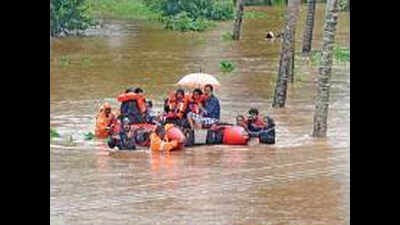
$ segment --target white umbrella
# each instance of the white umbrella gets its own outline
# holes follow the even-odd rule
[[[178,81],[177,85],[186,87],[195,88],[201,88],[208,84],[212,85],[214,88],[218,88],[221,86],[217,79],[212,75],[211,74],[201,73],[192,73],[185,76]]]

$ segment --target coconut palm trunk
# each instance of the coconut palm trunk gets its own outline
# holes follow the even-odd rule
[[[327,123],[329,104],[329,95],[331,72],[333,56],[333,51],[335,39],[336,27],[337,22],[338,18],[338,0],[328,0],[326,7],[325,20],[323,38],[323,44],[321,52],[321,60],[319,69],[317,94],[316,98],[314,119],[313,124],[313,137],[326,137],[327,131]]]
[[[296,25],[298,17],[299,10],[299,6],[301,2],[302,1],[296,1],[294,7],[294,21],[292,32],[292,45],[290,46],[292,54],[290,59],[291,61],[289,64],[289,74],[290,82],[293,83],[294,81],[294,77],[295,59],[295,52],[296,48],[295,45],[296,29]]]
[[[308,8],[306,21],[304,29],[303,40],[303,44],[302,53],[308,54],[311,50],[312,46],[312,39],[314,24],[315,12],[316,4],[316,0],[308,0],[307,5],[308,3]]]
[[[237,0],[236,7],[236,14],[234,23],[233,28],[233,34],[232,39],[234,40],[238,40],[240,39],[240,35],[242,23],[243,17],[244,6],[243,1],[245,0]]]
[[[275,88],[274,97],[272,106],[276,108],[277,107],[283,107],[285,106],[287,91],[287,84],[289,77],[291,67],[294,52],[292,46],[294,42],[293,39],[295,39],[293,30],[296,24],[296,11],[301,0],[289,0],[286,13],[286,19],[285,26],[283,34],[283,41],[280,54],[280,61],[279,65],[278,76]]]

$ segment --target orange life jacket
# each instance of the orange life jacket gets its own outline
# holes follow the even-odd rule
[[[190,94],[188,98],[188,103],[192,112],[198,114],[200,113],[200,110],[199,105],[203,105],[206,98],[206,96],[204,94],[202,95],[197,99],[194,98],[193,94]]]
[[[131,100],[136,100],[138,107],[141,113],[144,113],[146,110],[146,101],[144,96],[140,94],[132,93],[124,93],[117,96],[117,100],[120,102],[125,102]]]
[[[184,95],[183,99],[179,100],[176,97],[174,93],[171,93],[169,96],[168,101],[168,105],[170,109],[171,112],[176,113],[177,117],[181,120],[186,110],[189,100],[189,99],[187,95]]]
[[[107,127],[111,127],[109,128],[112,129],[112,124],[114,123],[115,119],[116,118],[114,113],[111,112],[108,118],[105,114],[105,109],[102,107],[101,107],[96,117],[96,123],[95,132],[95,136],[101,138],[107,138],[109,133],[107,130]]]
[[[185,138],[183,134],[178,128],[171,124],[166,124],[165,126],[166,134],[163,141],[156,133],[152,133],[150,136],[150,149],[156,151],[161,151],[163,150],[169,152],[167,151],[178,150],[183,149],[184,145]]]
[[[267,125],[263,120],[262,121],[258,115],[257,117],[254,122],[253,120],[252,122],[253,126],[260,127],[258,128],[263,128],[267,126]],[[249,124],[249,122],[247,118],[245,118],[245,123],[248,124]]]

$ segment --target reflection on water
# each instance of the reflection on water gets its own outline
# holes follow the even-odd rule
[[[282,22],[279,9],[270,7],[259,7],[269,18],[244,20],[243,34],[241,42],[222,41],[222,34],[231,31],[232,23],[222,23],[213,31],[199,34],[191,33],[183,34],[165,30],[159,25],[140,24],[134,21],[120,21],[110,20],[109,30],[105,35],[80,38],[66,38],[53,41],[50,84],[51,108],[50,123],[62,136],[52,140],[50,157],[51,177],[51,224],[58,224],[287,224],[349,224],[349,70],[337,66],[333,68],[328,138],[322,139],[311,138],[316,72],[307,66],[298,66],[295,73],[303,79],[289,87],[287,105],[285,109],[272,109],[271,102],[279,58],[280,41],[268,42],[264,40],[265,31],[276,30]],[[274,118],[277,126],[277,143],[272,146],[256,144],[249,146],[201,146],[178,152],[165,153],[151,152],[145,149],[131,153],[108,155],[105,140],[84,141],[83,133],[93,131],[95,113],[100,105],[106,100],[118,109],[115,97],[128,86],[140,86],[155,105],[155,110],[162,110],[162,100],[183,75],[200,70],[204,72],[216,74],[222,86],[216,93],[221,101],[221,117],[224,122],[234,122],[235,115],[245,113],[251,107],[258,107],[262,114],[267,114]],[[343,13],[339,19],[337,41],[340,45],[349,46],[349,15]],[[324,5],[318,3],[316,27],[313,45],[314,49],[321,47]],[[232,60],[238,68],[228,75],[219,72],[220,60]],[[300,12],[301,19],[297,29],[297,49],[301,49],[301,37],[306,6]],[[72,136],[73,144],[67,144],[66,136]]]

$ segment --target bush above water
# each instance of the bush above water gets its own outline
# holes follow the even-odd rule
[[[56,36],[62,33],[66,33],[67,34],[74,30],[84,30],[95,24],[93,19],[90,15],[90,8],[87,0],[51,0],[50,5],[50,30],[51,36]]]
[[[184,31],[203,31],[215,24],[210,20],[221,21],[233,19],[234,15],[232,1],[228,0],[215,1],[213,0],[193,0],[189,1],[181,0],[149,0],[145,2],[151,10],[161,13],[161,22],[165,24],[165,28],[173,30]]]
[[[174,16],[164,17],[162,21],[167,29],[182,31],[182,32],[189,31],[203,31],[210,27],[214,25],[212,22],[206,19],[202,18],[192,19],[186,12],[182,12]]]
[[[232,1],[228,0],[222,0],[218,1],[212,0],[189,0],[191,1],[183,0],[148,0],[144,2],[154,11],[160,12],[162,16],[174,16],[183,12],[187,13],[190,18],[196,19],[200,17],[205,18],[211,20],[226,20],[233,19],[234,14]]]

